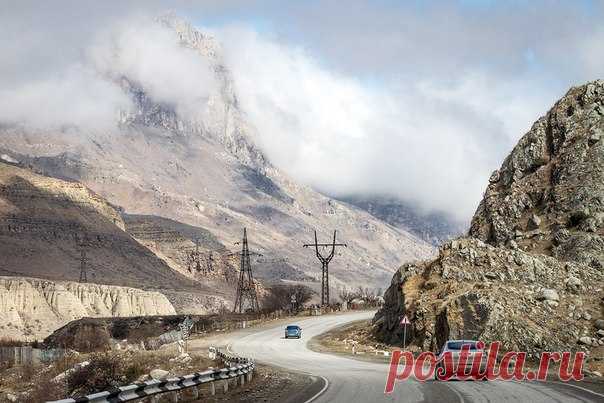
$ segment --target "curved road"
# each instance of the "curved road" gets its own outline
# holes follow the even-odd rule
[[[397,382],[394,391],[391,395],[384,395],[384,388],[389,367],[385,364],[360,361],[338,356],[313,352],[307,348],[307,341],[311,338],[348,322],[370,318],[373,312],[356,312],[347,314],[322,316],[296,321],[303,329],[303,339],[283,339],[283,325],[260,330],[254,333],[241,335],[231,340],[230,347],[235,353],[253,358],[260,362],[281,367],[300,371],[323,377],[329,381],[327,387],[313,402],[320,402],[431,402],[508,402],[512,401],[533,402],[604,402],[604,396],[575,386],[554,382],[510,382],[502,381],[480,382],[442,382],[434,381],[420,382],[412,380]]]

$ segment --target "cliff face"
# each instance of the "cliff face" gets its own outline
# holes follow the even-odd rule
[[[540,352],[587,349],[604,345],[604,338],[597,336],[595,321],[602,317],[602,301],[604,285],[603,225],[604,143],[601,139],[604,127],[604,81],[597,81],[570,90],[546,115],[537,121],[491,178],[485,195],[473,219],[469,235],[443,244],[435,260],[403,266],[395,275],[386,294],[384,307],[374,318],[374,331],[378,339],[395,344],[401,341],[400,315],[407,314],[413,322],[411,341],[420,348],[436,350],[448,339],[477,339],[502,342],[504,349],[529,352],[535,356]],[[600,350],[592,348],[592,354],[601,354]]]
[[[57,280],[79,280],[81,248],[86,250],[88,281],[107,284],[159,288],[195,289],[196,282],[176,273],[164,262],[124,231],[125,225],[118,211],[102,198],[81,184],[38,175],[26,169],[0,162],[0,274],[7,275],[31,276]]]
[[[508,246],[516,244],[523,249],[599,267],[604,259],[604,242],[602,238],[604,219],[604,142],[600,140],[604,135],[604,81],[598,81],[570,90],[553,108],[548,114],[537,121],[502,164],[501,168],[493,173],[483,199],[472,221],[470,235],[495,246]]]
[[[23,277],[0,277],[0,329],[3,336],[16,339],[33,340],[40,340],[70,321],[84,317],[122,317],[148,315],[169,315],[177,312],[165,296],[159,292],[147,291],[132,288],[70,282],[59,282]]]

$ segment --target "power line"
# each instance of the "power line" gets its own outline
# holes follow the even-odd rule
[[[330,302],[329,289],[329,271],[328,267],[330,262],[334,256],[337,247],[347,247],[346,243],[336,243],[336,230],[334,230],[333,239],[332,243],[318,243],[316,229],[314,232],[314,244],[304,244],[303,247],[314,247],[315,249],[316,255],[322,265],[322,273],[321,296],[321,306],[328,306]],[[331,251],[328,256],[323,256],[319,251],[319,247],[331,247]]]

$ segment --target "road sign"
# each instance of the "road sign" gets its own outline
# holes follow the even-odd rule
[[[406,315],[404,315],[400,322],[400,325],[403,326],[403,346],[401,347],[405,348],[406,346],[406,335],[407,325],[410,325],[411,323]]]

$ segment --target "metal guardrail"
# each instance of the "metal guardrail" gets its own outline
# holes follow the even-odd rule
[[[47,403],[72,403],[95,402],[128,402],[150,397],[150,402],[156,402],[159,394],[172,393],[172,401],[178,401],[178,392],[191,388],[193,399],[199,399],[199,391],[197,386],[208,383],[210,384],[210,394],[215,395],[215,382],[223,380],[223,391],[228,392],[228,379],[237,379],[242,386],[246,381],[251,381],[255,364],[251,359],[228,355],[221,352],[215,347],[209,347],[210,355],[221,359],[229,366],[225,368],[205,371],[180,377],[176,377],[163,380],[152,380],[120,387],[78,398],[70,398]]]

